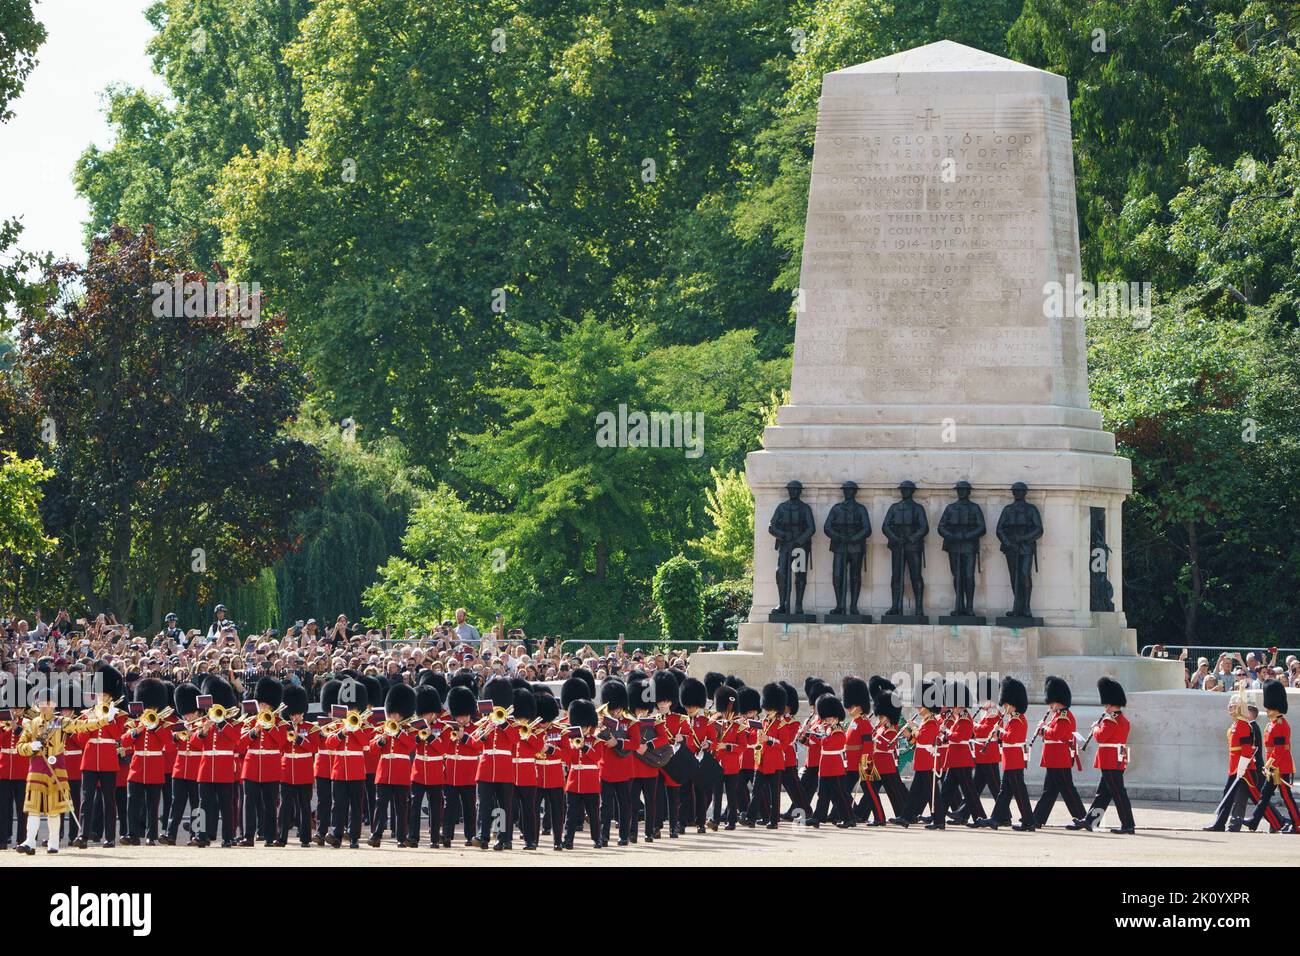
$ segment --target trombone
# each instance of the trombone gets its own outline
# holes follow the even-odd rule
[[[349,710],[344,717],[331,721],[324,725],[319,727],[320,732],[327,735],[338,733],[351,733],[359,731],[365,726],[366,716],[357,711]]]
[[[134,737],[142,730],[151,732],[157,730],[167,718],[171,716],[174,712],[170,705],[159,711],[151,708],[144,710],[135,722],[135,727],[130,731]]]
[[[103,723],[109,722],[109,711],[125,701],[125,697],[120,697],[109,703],[99,702],[92,706],[81,711],[82,715],[99,721]]]
[[[481,718],[476,722],[474,731],[470,736],[474,740],[482,739],[491,724],[499,726],[506,724],[514,713],[513,705],[508,708],[503,708],[499,706],[494,707],[491,713]]]
[[[275,728],[281,720],[280,715],[286,705],[281,704],[273,711],[260,709],[257,713],[241,719],[241,723],[246,730],[251,728],[261,731],[268,731]]]

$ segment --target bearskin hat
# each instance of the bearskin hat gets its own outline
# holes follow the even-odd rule
[[[109,664],[101,664],[98,668],[98,684],[100,693],[109,695],[111,699],[116,700],[124,695],[124,681],[120,672]]]
[[[651,678],[654,690],[654,698],[656,703],[669,702],[677,702],[679,694],[679,687],[677,679],[671,670],[655,671]]]
[[[1019,680],[1010,676],[1002,678],[998,700],[999,707],[1009,705],[1019,714],[1025,714],[1028,708],[1028,698],[1026,686]]]
[[[944,686],[942,680],[928,681],[922,680],[920,687],[920,691],[916,701],[916,706],[925,708],[932,711],[938,711],[944,704]]]
[[[588,689],[586,699],[594,701],[596,699],[597,689],[595,677],[591,670],[585,667],[579,667],[572,670],[572,676],[585,682]]]
[[[218,677],[214,677],[205,685],[205,693],[213,697],[214,703],[228,709],[233,709],[237,704],[236,694],[232,686],[224,680]]]
[[[279,680],[268,676],[262,676],[257,682],[254,693],[253,698],[260,703],[266,703],[273,709],[277,708],[281,702],[283,693],[283,687]]]
[[[630,710],[650,710],[654,708],[653,689],[643,675],[641,679],[629,679],[626,685]]]
[[[402,721],[415,716],[417,704],[415,689],[405,684],[394,683],[388,690],[384,700],[384,707],[386,715]]]
[[[442,709],[442,696],[433,684],[421,684],[416,687],[416,714],[440,713]]]
[[[822,719],[835,718],[842,721],[846,716],[846,711],[841,701],[834,694],[826,693],[817,698],[816,707],[817,716]]]
[[[793,717],[798,714],[800,707],[800,698],[798,693],[794,686],[785,681],[777,681],[778,685],[785,691],[787,700],[786,705],[789,716]]]
[[[173,707],[177,714],[183,715],[195,712],[197,708],[197,697],[199,693],[198,687],[191,683],[186,682],[178,685],[175,690]]]
[[[321,690],[320,703],[323,710],[327,715],[334,704],[338,703],[343,681],[332,679],[325,682]]]
[[[368,685],[364,681],[349,678],[341,681],[336,703],[346,705],[349,709],[361,712],[367,711],[371,703]]]
[[[629,699],[628,688],[619,680],[612,677],[604,681],[600,689],[600,703],[606,705],[611,709],[627,710]]]
[[[307,692],[303,687],[291,684],[284,686],[282,694],[282,702],[284,706],[284,712],[287,716],[298,715],[305,715],[309,707]]]
[[[441,672],[426,669],[421,672],[416,685],[429,685],[436,689],[439,696],[439,701],[444,700],[449,689],[449,684],[446,675]]]
[[[557,719],[560,712],[559,705],[554,696],[548,693],[538,693],[536,696],[536,702],[537,716],[547,723]]]
[[[1121,684],[1113,678],[1107,676],[1103,676],[1098,679],[1097,686],[1100,701],[1103,706],[1110,705],[1120,707],[1126,707],[1126,695]]]
[[[738,676],[733,674],[731,675],[727,675],[723,682],[727,685],[739,690],[745,687],[745,682]]]
[[[978,677],[976,685],[976,698],[977,702],[993,701],[998,695],[998,684],[991,676],[986,675]]]
[[[509,680],[503,677],[494,677],[485,684],[483,690],[483,698],[491,700],[495,707],[508,708],[513,705],[514,689]]]
[[[597,712],[596,705],[589,700],[583,699],[576,699],[568,706],[568,717],[570,725],[585,728],[594,728],[597,724]]]
[[[520,689],[531,690],[531,686],[528,680],[521,676],[517,675],[511,677],[510,680],[512,687],[517,690]]]
[[[1070,707],[1072,698],[1070,688],[1065,680],[1056,676],[1047,676],[1045,683],[1045,703],[1049,704],[1058,703],[1066,708]]]
[[[814,692],[817,685],[825,684],[821,678],[816,676],[810,676],[805,678],[803,685],[804,694],[804,698],[810,701],[814,701],[818,695]]]
[[[687,677],[680,685],[680,702],[683,707],[705,707],[709,698],[707,688],[703,682],[695,678]]]
[[[161,680],[154,678],[144,678],[137,683],[135,690],[135,700],[147,709],[160,710],[168,705],[168,697],[166,688]]]
[[[738,697],[737,689],[729,685],[723,684],[716,689],[713,698],[715,710],[720,713],[730,713],[735,710]]]
[[[945,688],[945,702],[947,706],[961,708],[969,708],[971,704],[971,692],[969,686],[963,681],[948,681]]]
[[[386,682],[382,682],[379,678],[368,675],[361,678],[365,686],[369,703],[374,706],[378,706],[380,702],[384,700],[387,692]]]
[[[736,709],[740,714],[755,712],[761,709],[761,699],[759,690],[749,687],[740,688],[737,696]]]
[[[868,680],[868,688],[873,702],[882,690],[895,691],[896,687],[893,682],[879,675],[872,675]]]
[[[779,683],[773,682],[764,685],[761,692],[761,706],[763,710],[780,713],[784,711],[788,704],[788,700],[785,690]]]
[[[537,715],[538,707],[536,697],[530,689],[515,687],[513,691],[513,718],[525,721],[532,721]]]
[[[448,680],[449,688],[457,686],[462,686],[468,688],[477,700],[480,686],[478,677],[473,671],[467,668],[460,668]]]
[[[897,726],[901,718],[902,707],[894,701],[894,691],[882,689],[873,699],[873,709],[876,715],[883,716],[890,724]]]
[[[473,717],[477,712],[477,698],[473,690],[466,686],[458,685],[450,688],[446,700],[446,706],[448,711],[453,718],[464,717]]]
[[[576,700],[591,698],[590,690],[586,682],[576,677],[571,677],[562,684],[561,691],[561,704],[567,713],[570,704]]]
[[[870,712],[871,697],[869,687],[866,681],[856,677],[845,677],[842,684],[842,703],[846,708],[858,707],[865,714]]]
[[[1285,715],[1288,710],[1288,701],[1285,686],[1277,680],[1269,679],[1262,683],[1262,701],[1264,709],[1277,711]],[[1120,693],[1122,698],[1122,689]]]

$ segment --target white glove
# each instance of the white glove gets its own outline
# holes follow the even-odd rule
[[[41,741],[33,741],[30,745],[31,750],[35,753],[40,751],[42,749],[42,745]]]
[[[107,720],[110,722],[114,720],[119,713],[118,708],[114,705],[110,705],[107,715]]]

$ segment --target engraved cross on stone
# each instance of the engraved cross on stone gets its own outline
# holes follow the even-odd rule
[[[941,116],[934,114],[932,108],[927,108],[925,114],[918,115],[914,118],[920,119],[924,121],[924,130],[929,131],[932,127],[932,123],[941,119]]]

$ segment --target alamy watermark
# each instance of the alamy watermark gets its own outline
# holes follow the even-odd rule
[[[1097,317],[1129,319],[1135,329],[1145,329],[1151,325],[1151,283],[1107,281],[1096,283],[1078,280],[1073,274],[1066,274],[1065,282],[1049,281],[1043,285],[1043,316],[1050,318],[1084,318]]]
[[[596,415],[596,445],[602,448],[684,448],[686,459],[702,457],[704,444],[704,416],[702,412],[657,412],[629,411],[627,404],[619,404],[617,412],[603,411]]]

